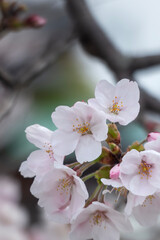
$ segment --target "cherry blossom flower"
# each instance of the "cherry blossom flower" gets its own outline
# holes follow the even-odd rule
[[[55,113],[54,111],[52,115],[52,119],[54,123],[58,129],[53,134],[52,143],[54,146],[55,153],[65,155],[72,153],[75,149],[75,154],[78,162],[82,163],[86,161],[92,161],[96,159],[100,155],[102,151],[102,147],[101,142],[107,138],[108,128],[106,124],[106,119],[104,113],[96,110],[87,104],[83,102],[77,102],[73,107],[61,106],[57,107]]]
[[[147,150],[152,150],[156,151],[160,153],[160,139],[159,134],[158,137],[154,140],[152,137],[153,140],[150,141],[144,144],[144,148]]]
[[[119,179],[120,171],[120,164],[116,164],[110,171],[110,179],[102,178],[101,177],[101,182],[105,185],[112,186],[114,188],[119,188],[123,187],[123,184],[120,178]]]
[[[158,138],[160,138],[160,132],[152,132],[148,134],[147,139],[148,142],[155,140]]]
[[[37,124],[27,127],[26,131],[26,136],[29,142],[33,143],[36,147],[40,148],[42,150],[37,150],[32,152],[29,156],[27,160],[22,163],[19,171],[20,171],[23,176],[26,177],[42,176],[53,166],[54,162],[58,162],[59,164],[63,164],[64,157],[63,156],[59,156],[53,152],[53,147],[51,143],[51,140],[53,132],[46,128]]]
[[[128,190],[124,187],[122,182],[120,178],[119,179],[120,169],[120,164],[118,164],[114,166],[110,171],[110,177],[114,177],[110,179],[102,178],[101,181],[104,185],[111,186],[112,186],[112,189],[110,190],[107,189],[103,191],[103,194],[111,193],[115,190],[118,194],[118,196],[116,200],[115,199],[116,203],[121,195],[122,196],[126,197],[128,192]],[[117,174],[113,174],[114,172],[119,173]]]
[[[154,195],[150,195],[146,197],[142,196],[138,196],[131,193],[129,193],[127,197],[127,204],[125,208],[125,212],[128,216],[132,214],[135,218],[142,226],[146,226],[147,227],[155,225],[157,223],[159,214],[160,214],[160,193],[155,193]]]
[[[88,197],[88,193],[85,185],[83,181],[77,176],[75,171],[63,165],[56,165],[39,180],[36,179],[31,187],[31,191],[33,195],[39,198],[38,204],[45,209],[46,212],[51,219],[58,223],[69,223],[74,214],[85,205],[85,201]]]
[[[153,195],[159,188],[160,190],[160,154],[155,151],[151,150],[150,150],[139,152],[136,150],[132,150],[126,154],[124,156],[120,165],[120,178],[124,187],[133,193],[133,194],[143,196]]]
[[[95,99],[89,99],[88,101],[89,105],[90,105],[104,112],[106,116],[106,118],[112,122],[118,122],[122,125],[126,125],[132,121],[136,118],[139,112],[140,106],[138,101],[140,96],[139,90],[138,86],[136,82],[130,81],[127,79],[122,79],[122,80],[118,82],[116,86],[113,86],[112,84],[105,80],[101,80],[97,85],[95,91]]]
[[[116,211],[107,205],[102,203],[96,202],[92,202],[92,204],[88,207],[81,210],[80,212],[72,221],[70,237],[71,240],[86,240],[90,239],[97,240],[117,240],[121,237],[119,231],[132,231],[132,227],[130,223],[124,215]]]

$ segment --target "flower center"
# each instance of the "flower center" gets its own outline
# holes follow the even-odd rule
[[[155,196],[154,195],[151,195],[147,196],[142,205],[142,207],[146,207],[146,205],[147,203],[152,204],[153,199],[155,199]]]
[[[109,106],[109,111],[112,113],[117,115],[122,109],[123,107],[123,102],[121,101],[119,105],[119,102],[117,100],[117,96],[115,96],[115,98],[112,102],[113,104],[110,108]]]
[[[125,198],[126,199],[127,198],[128,190],[124,187],[120,187],[118,188],[113,188],[118,194],[117,199],[114,201],[117,203],[120,197],[121,196]]]
[[[147,164],[146,161],[142,160],[140,165],[139,166],[139,172],[137,173],[141,174],[141,178],[142,180],[145,175],[147,178],[147,179],[152,176],[151,175],[152,170],[150,169],[152,169],[152,165],[151,164]]]
[[[83,124],[80,123],[73,125],[73,131],[79,133],[83,135],[90,134],[91,134],[90,127],[90,123],[86,122],[82,123]],[[79,121],[77,117],[76,121],[78,122]]]
[[[52,145],[49,143],[45,143],[45,145],[43,147],[48,149],[44,151],[47,151],[45,152],[49,154],[49,158],[52,159],[54,158],[54,155]]]
[[[92,227],[96,225],[97,226],[101,227],[103,222],[104,222],[105,218],[106,218],[102,212],[97,212],[93,215],[92,216],[89,222],[90,222],[91,226]],[[106,228],[106,226],[103,227]]]
[[[60,195],[64,194],[68,195],[70,193],[73,183],[73,178],[71,177],[68,177],[60,179],[58,181],[57,191],[61,194]]]

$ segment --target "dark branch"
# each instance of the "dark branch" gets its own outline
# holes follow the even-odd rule
[[[102,30],[93,17],[89,11],[87,6],[84,0],[79,1],[71,0],[67,0],[67,5],[70,13],[73,19],[76,23],[76,28],[78,32],[80,40],[82,44],[88,52],[104,60],[114,72],[122,73],[120,75],[124,75],[127,73],[131,73],[136,70],[149,67],[155,65],[160,64],[160,55],[156,55],[143,57],[127,57],[120,53],[118,49],[114,46],[106,34]]]
[[[154,56],[139,57],[135,57],[134,59],[134,56],[131,60],[130,67],[130,71],[133,72],[136,70],[145,68],[160,64],[160,55],[152,55]]]
[[[6,87],[14,90],[18,89],[22,89],[22,88],[27,86],[35,79],[46,70],[47,70],[50,65],[56,61],[61,54],[67,50],[69,46],[72,42],[73,37],[71,33],[71,36],[68,36],[68,39],[64,39],[64,42],[62,39],[61,43],[55,43],[53,39],[50,40],[46,45],[46,47],[43,52],[40,56],[37,56],[37,61],[32,62],[24,69],[22,71],[18,76],[14,77],[12,77],[7,73],[0,69],[0,80],[3,84]]]

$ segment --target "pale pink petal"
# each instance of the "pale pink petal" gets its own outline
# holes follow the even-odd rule
[[[33,170],[28,167],[28,163],[29,162],[26,161],[22,162],[22,163],[20,167],[19,171],[23,177],[27,178],[31,178],[35,176],[35,172],[31,171]]]
[[[127,79],[123,79],[121,80],[117,83],[116,88],[115,94],[118,98],[120,95],[120,101],[122,101],[124,106],[127,105],[133,105],[134,102],[138,102],[140,97],[140,92],[138,86],[138,85],[134,80],[134,82]]]
[[[79,225],[75,227],[72,224],[72,229],[70,234],[69,237],[70,235],[70,240],[87,240],[92,238],[92,228],[88,217],[88,219],[85,220],[87,221],[80,222],[80,224]]]
[[[129,190],[134,194],[144,196],[151,195],[155,193],[157,189],[153,186],[149,184],[147,179],[145,175],[143,179],[142,180],[141,175],[135,175],[132,179],[129,184]]]
[[[78,162],[80,162],[80,163],[92,161],[99,157],[102,151],[102,146],[100,142],[96,141],[93,137],[93,136],[88,134],[88,135],[81,136],[81,137],[75,151],[75,154]]]
[[[120,171],[120,164],[117,164],[113,167],[112,168],[110,171],[110,178],[114,180],[117,179],[119,179]]]
[[[118,212],[111,208],[110,208],[107,213],[106,215],[109,219],[114,225],[117,229],[117,230],[127,232],[133,231],[133,228],[130,222],[126,216]]]
[[[159,209],[160,203],[160,197],[155,194],[153,197],[151,195],[147,200],[146,199],[142,205],[140,205],[133,209],[133,214],[136,220],[143,226],[147,227],[155,225],[157,223],[160,212],[160,207]],[[150,198],[152,197],[152,199]]]
[[[148,179],[149,184],[153,185],[155,187],[160,189],[160,166],[157,165],[155,168],[153,166],[152,171],[150,174],[150,177]]]
[[[63,164],[64,160],[64,156],[61,156],[54,153],[54,158],[56,163],[57,162],[59,164]]]
[[[132,149],[134,150],[132,150],[125,154],[120,165],[120,172],[126,174],[132,174],[136,172],[138,172],[138,167],[141,162],[141,158],[140,153],[136,150]]]
[[[104,106],[100,105],[100,103],[94,98],[90,99],[88,101],[89,106],[90,106],[100,111],[106,112],[106,106],[102,107]]]
[[[160,153],[160,138],[155,139],[157,140],[151,141],[149,142],[144,144],[144,148],[147,150],[152,150],[156,151]]]
[[[95,96],[98,101],[102,106],[106,107],[110,106],[109,105],[112,101],[114,97],[115,90],[115,86],[112,85],[112,84],[105,80],[101,80],[97,85],[95,91]]]
[[[92,236],[93,240],[119,240],[120,238],[120,234],[115,227],[110,221],[104,221],[106,222],[102,222],[101,226],[97,226],[95,225],[92,231]]]
[[[46,149],[46,144],[49,144],[51,141],[52,133],[54,133],[50,130],[44,127],[37,124],[33,125],[32,125],[26,128],[25,133],[26,131],[26,138],[27,138],[29,142],[33,143],[36,147],[43,149]]]
[[[82,178],[77,177],[79,176],[74,175],[74,182],[76,186],[76,190],[78,194],[82,196],[86,199],[89,197],[87,189],[85,183],[80,179]]]
[[[111,186],[110,185],[115,188],[118,188],[123,186],[123,185],[120,179],[114,179],[116,180],[111,179],[107,179],[103,178],[102,177],[101,182],[105,185]]]
[[[135,195],[130,192],[129,191],[127,198],[127,204],[126,204],[124,212],[129,216],[130,215],[131,215],[133,208],[137,206],[142,204],[144,201],[146,197],[147,196],[139,196]]]
[[[47,214],[47,219],[51,221],[54,221],[56,223],[65,224],[69,224],[70,222],[71,216],[71,212],[68,206],[67,208],[66,208],[62,210],[57,210],[56,212],[56,210],[52,212],[53,211],[49,211]]]
[[[73,126],[75,123],[77,117],[72,107],[64,106],[60,106],[55,109],[55,112],[52,113],[52,119],[53,123],[57,126],[56,127],[67,132],[72,132],[73,130]]]
[[[138,116],[140,109],[140,105],[138,102],[133,105],[129,106],[128,106],[123,110],[119,112],[119,117],[123,120],[121,120],[118,122],[122,125],[126,125],[128,124],[135,119],[136,119],[137,115]]]
[[[80,134],[76,133],[77,132],[69,133],[59,130],[57,130],[53,132],[52,139],[52,143],[54,147],[54,150],[55,154],[60,155],[67,155],[71,153],[75,150],[79,140],[80,136]]]
[[[76,102],[73,107],[74,111],[77,115],[81,117],[82,121],[89,121],[89,123],[92,116],[92,114],[93,108],[86,103],[84,102]]]
[[[117,122],[123,121],[123,118],[120,116],[116,114],[112,113],[109,112],[109,110],[106,114],[106,117],[109,121],[114,123]]]
[[[85,196],[86,192],[84,192],[84,196],[78,193],[78,191],[77,186],[73,185],[72,190],[71,200],[69,209],[70,215],[70,219],[72,219],[76,213],[77,213],[83,208],[85,204],[85,200],[88,198]]]
[[[148,142],[156,140],[159,138],[160,138],[160,132],[152,132],[148,134],[147,139]]]
[[[104,113],[102,112],[93,112],[92,118],[90,122],[91,127],[90,128],[91,131],[94,137],[97,141],[102,141],[106,140],[108,131],[108,127],[106,123],[106,118]]]
[[[47,153],[43,150],[37,150],[33,152],[32,152],[29,156],[26,162],[21,166],[20,170],[21,174],[25,177],[32,177],[36,175],[41,176],[48,172],[53,165],[55,160],[49,157],[48,153]],[[27,176],[27,171],[30,174],[28,175]]]

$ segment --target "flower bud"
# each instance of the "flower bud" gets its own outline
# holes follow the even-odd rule
[[[160,137],[160,132],[152,132],[148,134],[147,139],[148,142],[155,140],[159,137]]]
[[[26,19],[25,20],[24,24],[29,27],[32,27],[36,28],[44,26],[46,23],[47,22],[46,19],[40,16],[36,15],[32,15],[30,16]]]
[[[114,166],[112,165],[114,165],[118,162],[116,157],[110,150],[105,147],[102,148],[102,153],[100,157],[100,163],[110,165]]]
[[[112,153],[116,155],[121,154],[121,149],[118,147],[120,146],[118,146],[114,143],[110,143],[108,144]]]
[[[116,164],[110,171],[110,179],[114,179],[114,180],[119,178],[120,170],[120,164]]]
[[[111,143],[120,144],[120,134],[117,128],[116,124],[110,123],[112,124],[108,124],[108,136],[107,140],[106,140],[108,144]]]
[[[143,144],[142,144],[137,141],[136,141],[131,144],[133,145],[128,146],[127,151],[132,151],[130,150],[135,149],[140,152],[140,151],[144,151],[144,148]]]

